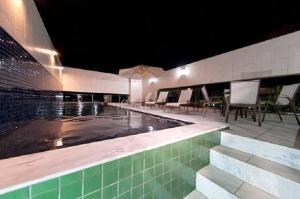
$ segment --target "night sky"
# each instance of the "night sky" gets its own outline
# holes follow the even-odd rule
[[[73,67],[99,71],[117,73],[120,68],[125,68],[141,64],[163,67],[165,70],[252,44],[295,31],[300,29],[300,5],[290,1],[244,1],[228,1],[206,0],[190,1],[186,0],[174,1],[160,0],[156,1],[144,0],[135,1],[89,0],[34,0],[37,6],[55,47],[59,53],[63,65]]]

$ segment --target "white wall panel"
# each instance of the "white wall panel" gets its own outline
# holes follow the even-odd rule
[[[276,76],[282,76],[296,74],[300,74],[300,31],[299,31],[263,42],[239,49],[226,53],[202,60],[186,65],[190,73],[188,76],[179,78],[176,73],[178,68],[167,71],[160,76],[157,83],[154,85],[149,85],[146,79],[143,83],[144,94],[150,90],[157,90],[161,88],[170,88],[188,86],[237,80],[261,78]]]
[[[289,52],[289,59],[287,73],[290,74],[296,73],[300,73],[300,44],[297,43],[295,44],[290,45]]]
[[[64,67],[63,74],[63,91],[85,92],[98,93],[124,94],[129,94],[129,81],[127,78],[121,77],[117,75],[107,73],[103,73],[99,72],[72,68],[68,67]]]

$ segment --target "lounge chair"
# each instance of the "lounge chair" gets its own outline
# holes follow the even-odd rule
[[[260,82],[259,80],[254,80],[250,81],[241,81],[231,82],[230,87],[230,96],[226,101],[226,122],[228,122],[230,113],[229,111],[230,107],[237,109],[236,111],[235,120],[237,120],[237,115],[239,110],[244,109],[249,107],[253,108],[253,118],[255,122],[256,120],[256,111],[257,109],[258,117],[258,126],[261,126],[261,110],[260,99],[258,95],[259,92]]]
[[[190,101],[192,94],[192,90],[181,90],[180,96],[178,102],[176,103],[166,103],[164,107],[164,111],[167,109],[165,108],[170,108],[170,109],[174,108],[178,108],[180,113],[180,109],[182,105],[187,105],[191,102]]]
[[[167,99],[168,93],[168,91],[163,91],[159,93],[159,96],[156,101],[151,101],[145,102],[144,106],[145,105],[146,106],[155,107],[156,104],[160,106],[160,105],[164,105]]]
[[[292,111],[297,121],[298,125],[300,125],[300,122],[295,109],[294,103],[294,99],[300,84],[300,83],[296,83],[298,84],[286,85],[284,85],[275,103],[269,102],[264,103],[264,108],[263,121],[264,121],[267,110],[269,106],[277,106],[277,109],[275,109],[277,112],[281,121],[283,121],[280,111],[280,108],[285,107],[289,107]]]
[[[132,103],[133,106],[140,104],[147,103],[145,102],[150,102],[151,100],[151,98],[153,94],[153,92],[148,92],[150,93],[147,93],[143,101],[142,99],[138,100],[137,100]]]
[[[151,98],[153,94],[153,92],[149,92],[145,97],[144,103],[151,102]]]

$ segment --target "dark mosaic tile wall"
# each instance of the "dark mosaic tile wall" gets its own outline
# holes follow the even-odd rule
[[[24,123],[37,117],[44,117],[49,115],[49,110],[62,100],[61,95],[62,86],[59,81],[55,78],[36,60],[23,48],[3,29],[0,26],[0,135]]]

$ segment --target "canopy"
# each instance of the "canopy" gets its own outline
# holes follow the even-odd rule
[[[119,71],[119,75],[125,77],[132,78],[132,77],[136,78],[141,77],[139,78],[155,76],[156,77],[160,75],[160,74],[164,72],[164,70],[163,69],[159,67],[155,67],[142,65],[139,65],[131,68],[121,69]]]

